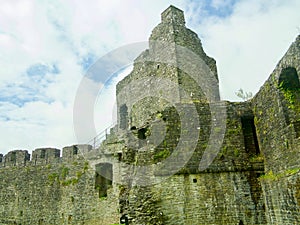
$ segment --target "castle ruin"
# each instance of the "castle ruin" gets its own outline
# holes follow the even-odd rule
[[[26,150],[16,150],[0,156],[0,224],[86,224],[90,225],[133,224],[184,224],[188,225],[205,224],[248,225],[259,224],[300,224],[300,36],[298,36],[259,91],[252,99],[244,102],[232,102],[220,100],[219,93],[217,67],[214,59],[206,55],[197,34],[185,27],[184,12],[171,5],[162,13],[161,22],[153,31],[149,39],[149,49],[145,50],[135,61],[133,71],[117,84],[118,124],[113,128],[99,147],[88,145],[75,145],[63,148],[61,158],[59,149],[51,148],[35,149],[31,155]]]

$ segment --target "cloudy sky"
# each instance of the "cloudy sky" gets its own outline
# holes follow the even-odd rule
[[[184,10],[188,27],[195,31],[201,39],[206,53],[217,60],[222,100],[239,100],[234,93],[240,88],[256,93],[272,71],[289,46],[300,32],[300,1],[296,0],[193,0],[139,0],[97,0],[93,1],[67,0],[1,0],[0,8],[0,152],[4,153],[14,149],[26,149],[30,151],[38,147],[54,147],[61,148],[78,142],[74,131],[73,120],[73,109],[75,96],[80,82],[88,70],[99,58],[118,47],[147,40],[152,30],[160,21],[160,13],[171,4]],[[103,82],[95,84],[91,92],[97,95],[99,89],[103,88],[96,107],[95,125],[98,132],[111,124],[112,118],[111,111],[114,105],[114,83],[121,77],[115,77],[104,87]],[[124,69],[123,74],[129,73],[130,69]]]

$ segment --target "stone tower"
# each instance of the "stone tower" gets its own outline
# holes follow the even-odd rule
[[[149,118],[154,114],[162,111],[168,107],[178,103],[218,101],[219,97],[218,77],[215,60],[205,54],[200,40],[196,33],[185,27],[185,21],[183,11],[173,6],[169,6],[161,15],[161,23],[154,28],[149,39],[149,48],[145,51],[135,60],[133,71],[123,80],[117,86],[117,92],[118,114],[119,128],[123,129],[127,129],[131,127],[143,127]]]
[[[249,157],[256,157],[261,153],[255,147],[255,130],[252,126],[253,116],[250,103],[236,104],[220,101],[216,61],[205,54],[201,42],[196,33],[186,28],[183,12],[175,7],[171,6],[161,14],[161,23],[154,28],[149,39],[149,48],[145,51],[135,60],[133,71],[117,84],[118,121],[119,133],[124,139],[124,147],[121,152],[123,163],[134,166],[131,170],[125,167],[120,170],[125,171],[121,178],[127,182],[122,192],[120,208],[121,214],[128,214],[134,224],[172,224],[172,218],[177,220],[176,224],[201,224],[201,218],[208,213],[202,208],[211,207],[216,203],[206,201],[205,192],[222,202],[226,202],[226,197],[218,192],[230,192],[235,189],[241,190],[234,194],[236,199],[241,198],[243,194],[253,187],[253,199],[247,198],[237,203],[226,203],[227,210],[232,212],[227,218],[223,218],[224,211],[216,211],[212,219],[208,219],[205,223],[210,224],[222,224],[239,223],[234,214],[240,214],[240,221],[248,221],[254,224],[264,223],[263,202],[260,194],[261,188],[256,178],[263,172],[263,165],[260,160],[254,165],[249,161]],[[245,213],[235,210],[249,204],[253,209],[248,217]],[[199,214],[188,213],[184,215],[183,211],[187,210],[184,205],[199,208]],[[244,141],[243,130],[247,126],[247,140],[250,144],[249,150]],[[150,184],[149,180],[162,180],[153,186],[143,186],[144,182]],[[170,174],[175,175],[169,180],[165,180]],[[215,175],[214,179],[208,178],[211,173]],[[218,121],[223,123],[223,128],[219,125]],[[177,192],[178,198],[171,194]],[[154,196],[151,200],[146,196]],[[163,215],[167,210],[169,215]],[[143,207],[138,206],[143,202]],[[176,207],[172,208],[175,203]]]

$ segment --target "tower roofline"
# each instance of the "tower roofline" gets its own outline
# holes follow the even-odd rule
[[[183,13],[184,13],[183,10],[182,10],[178,8],[173,5],[171,5],[160,14],[163,14],[167,11],[174,10],[179,11]]]
[[[171,23],[175,22],[175,23],[184,25],[185,23],[184,12],[180,9],[172,5],[171,4],[168,8],[161,13],[161,21],[164,22]]]

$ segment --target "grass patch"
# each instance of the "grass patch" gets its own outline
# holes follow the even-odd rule
[[[267,173],[266,174],[259,177],[260,180],[269,180],[276,181],[284,177],[290,176],[295,174],[299,172],[300,170],[300,168],[295,168],[291,169],[288,169],[280,173],[275,173],[277,174],[273,173],[273,171],[272,170]]]
[[[165,159],[170,156],[170,151],[168,149],[164,149],[162,150],[157,152],[154,156],[154,160],[158,160]]]

